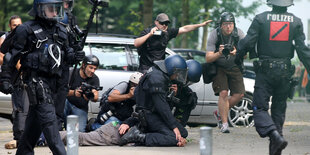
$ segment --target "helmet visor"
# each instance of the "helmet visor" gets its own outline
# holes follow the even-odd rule
[[[42,13],[40,13],[43,18],[56,21],[59,21],[63,19],[63,4],[61,3],[44,3],[40,5],[40,12]]]
[[[185,69],[175,68],[172,76],[172,81],[177,82],[175,83],[180,83],[184,85],[186,82],[188,69]]]
[[[64,4],[64,9],[67,10],[73,11],[72,10],[74,6],[73,7],[74,3],[74,0],[65,0],[63,6]]]

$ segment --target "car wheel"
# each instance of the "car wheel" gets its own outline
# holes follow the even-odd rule
[[[252,105],[253,99],[252,95],[246,94],[245,94],[241,101],[236,105],[230,109],[228,117],[230,125],[234,127],[239,127],[241,126],[246,127],[250,127],[254,126],[253,113],[253,109]]]

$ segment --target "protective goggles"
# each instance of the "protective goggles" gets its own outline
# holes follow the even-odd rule
[[[63,3],[44,3],[40,5],[39,10],[40,8],[40,13],[43,18],[59,21],[63,19]]]
[[[188,71],[188,69],[185,69],[175,68],[172,75],[172,81],[177,81],[175,82],[180,83],[184,85],[186,84],[187,75]]]

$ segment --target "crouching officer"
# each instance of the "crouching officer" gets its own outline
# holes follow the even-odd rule
[[[196,107],[198,98],[196,93],[192,91],[192,90],[189,86],[200,81],[200,79],[202,72],[202,68],[199,62],[198,62],[194,60],[188,60],[186,61],[188,69],[187,80],[186,85],[183,86],[179,86],[177,90],[176,96],[179,100],[179,102],[174,104],[176,108],[174,114],[175,118],[182,124],[180,125],[186,126],[187,123],[190,115],[191,111]]]
[[[121,139],[121,145],[128,143],[134,142],[138,142],[143,144],[147,146],[184,146],[186,142],[185,138],[186,138],[188,134],[186,130],[175,118],[172,113],[166,98],[168,94],[170,85],[173,83],[176,84],[185,84],[186,80],[187,72],[187,66],[185,60],[181,56],[177,55],[173,55],[168,57],[164,60],[154,62],[156,65],[150,68],[144,76],[143,76],[135,90],[136,107],[136,111],[144,113],[146,123],[145,130],[145,134],[140,132],[137,128],[133,128],[128,131]]]
[[[57,22],[62,19],[62,10],[63,0],[34,0],[33,7],[29,14],[36,18],[23,24],[16,28],[16,39],[13,44],[11,52],[6,55],[6,59],[0,81],[2,84],[0,87],[3,92],[9,93],[11,88],[9,79],[11,75],[10,72],[15,66],[19,58],[21,63],[22,77],[24,84],[26,84],[26,88],[30,104],[28,115],[26,120],[25,129],[18,146],[16,154],[34,154],[34,147],[42,131],[46,138],[49,147],[53,154],[62,155],[66,154],[65,148],[59,136],[54,104],[55,98],[51,97],[56,93],[57,88],[56,81],[62,74],[62,66],[64,62],[69,63],[73,63],[77,60],[82,60],[84,54],[80,55],[74,53],[72,49],[66,44],[67,36],[66,29]],[[9,58],[10,53],[11,57]]]
[[[255,126],[257,131],[261,137],[269,136],[270,140],[269,151],[271,155],[280,154],[284,150],[288,143],[283,137],[283,126],[285,119],[285,114],[287,105],[286,101],[290,90],[290,79],[294,72],[294,68],[291,64],[291,60],[294,55],[294,49],[296,49],[299,58],[308,70],[310,69],[310,53],[309,48],[304,44],[305,37],[302,24],[301,19],[292,14],[287,12],[287,7],[293,5],[293,0],[267,0],[267,4],[272,5],[272,11],[267,11],[257,15],[254,19],[249,29],[245,38],[239,41],[239,49],[237,55],[236,63],[238,64],[247,51],[250,51],[250,58],[257,57],[260,59],[254,63],[256,71],[255,87],[253,101],[253,105]],[[271,117],[268,112],[270,96],[272,96]],[[257,43],[257,53],[250,49],[254,49]],[[294,40],[295,46],[293,43]]]

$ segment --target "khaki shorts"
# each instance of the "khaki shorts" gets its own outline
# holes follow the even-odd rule
[[[243,94],[245,93],[245,89],[243,80],[243,76],[241,72],[238,67],[233,67],[232,69],[228,70],[225,69],[220,67],[217,67],[217,75],[214,77],[212,85],[214,92],[214,93],[217,97],[221,91],[226,90],[230,90],[230,95],[235,94]]]

